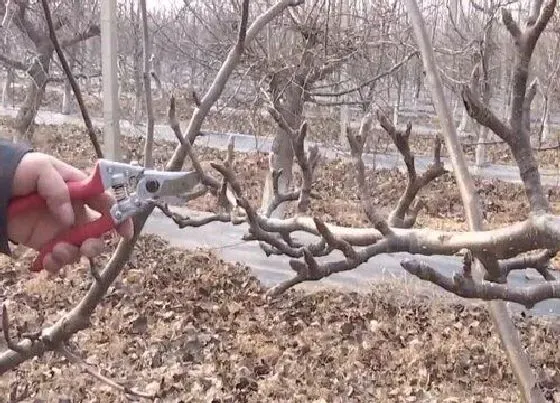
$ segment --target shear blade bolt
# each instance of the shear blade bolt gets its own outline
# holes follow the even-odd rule
[[[155,193],[159,188],[159,184],[157,181],[153,180],[150,180],[146,182],[146,190],[151,193]]]

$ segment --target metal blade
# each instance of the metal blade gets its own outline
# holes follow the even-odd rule
[[[189,172],[167,172],[147,173],[142,179],[138,187],[138,197],[145,199],[159,199],[168,197],[179,196],[186,193],[192,192],[195,187],[201,183],[201,176],[194,171]]]

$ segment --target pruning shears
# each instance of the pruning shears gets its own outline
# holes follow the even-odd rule
[[[115,197],[116,202],[109,211],[101,212],[101,217],[93,221],[71,228],[67,231],[57,236],[42,247],[38,256],[32,264],[31,271],[38,272],[43,269],[43,258],[52,251],[55,245],[60,242],[64,242],[79,246],[86,240],[90,238],[99,238],[105,233],[115,229],[118,225],[145,208],[150,204],[191,192],[195,186],[201,183],[201,176],[196,171],[184,172],[170,172],[151,170],[137,165],[115,162],[104,159],[98,159],[92,174],[84,180],[79,182],[67,182],[71,201],[85,201],[110,189]],[[36,209],[47,208],[45,200],[37,193],[13,198],[8,207],[8,218]]]

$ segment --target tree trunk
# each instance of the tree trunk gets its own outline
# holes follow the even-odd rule
[[[26,90],[26,96],[24,101],[17,114],[15,123],[19,140],[24,140],[32,144],[33,134],[33,123],[43,99],[53,53],[52,49],[41,51],[38,58],[36,58],[28,72],[30,76]]]
[[[487,143],[489,139],[489,129],[484,126],[479,127],[479,132],[478,143],[475,152],[475,166],[480,168],[481,167],[488,166],[489,164],[487,152],[488,147]]]
[[[280,193],[284,193],[288,192],[293,179],[293,165],[294,155],[292,144],[291,135],[278,125],[272,147],[272,153],[269,160],[270,165],[270,170],[267,176],[264,189],[261,208],[265,212],[273,197],[272,174],[273,170],[282,170],[282,174],[279,176],[278,187]],[[303,99],[302,95],[303,81],[301,85],[297,79],[288,83],[272,85],[272,92],[276,93],[278,89],[283,89],[282,94],[283,101],[275,102],[275,107],[280,113],[290,127],[297,130],[301,125],[303,121]],[[271,217],[278,218],[283,218],[285,214],[285,204],[281,204],[273,213]]]
[[[142,101],[142,87],[143,87],[141,78],[140,67],[140,62],[139,58],[136,53],[134,56],[134,61],[133,65],[134,71],[133,75],[134,75],[135,90],[134,107],[134,122],[138,124],[143,114]]]
[[[459,126],[457,129],[459,137],[464,136],[467,134],[469,118],[468,114],[465,108],[462,108],[462,112],[461,119]]]
[[[61,113],[64,115],[69,115],[71,114],[71,110],[72,100],[73,95],[71,86],[68,80],[65,80],[64,89],[63,99],[62,104],[62,109]]]
[[[11,99],[10,94],[10,89],[12,86],[14,82],[15,77],[15,73],[13,69],[7,69],[7,74],[6,79],[4,83],[2,94],[2,107],[6,108],[7,107],[8,107],[9,100]]]

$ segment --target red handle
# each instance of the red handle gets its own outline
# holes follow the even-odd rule
[[[46,255],[51,252],[56,244],[60,242],[65,242],[79,247],[84,241],[90,238],[98,238],[103,234],[115,228],[116,224],[112,219],[108,212],[103,212],[102,216],[96,220],[82,225],[73,227],[66,232],[61,234],[50,241],[41,248],[40,253],[32,265],[32,271],[37,272],[43,270],[43,260]],[[71,200],[77,200],[84,201],[102,193],[105,191],[102,181],[99,166],[97,164],[94,173],[86,179],[80,182],[71,182],[67,183],[68,188]],[[13,216],[34,210],[47,208],[46,202],[38,193],[34,193],[27,195],[13,198],[8,207],[8,219],[13,218]]]
[[[52,252],[55,245],[60,242],[65,242],[79,247],[85,240],[92,238],[98,238],[103,234],[115,228],[115,224],[110,215],[103,214],[101,217],[94,221],[89,222],[80,226],[74,227],[50,241],[41,248],[39,256],[35,260],[32,265],[31,270],[35,272],[40,272],[43,268],[43,260],[46,255]]]

